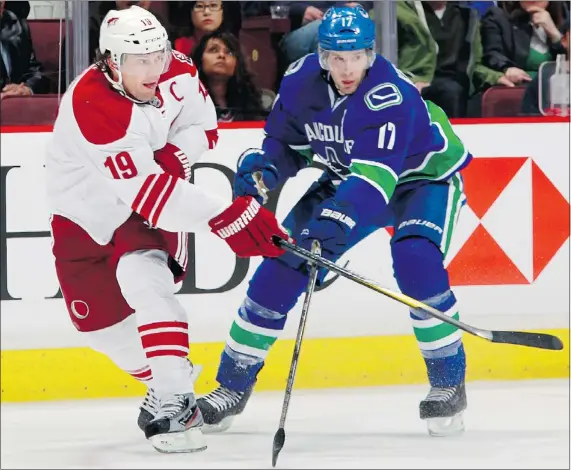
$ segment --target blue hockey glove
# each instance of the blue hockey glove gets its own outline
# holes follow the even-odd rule
[[[310,251],[313,240],[317,240],[321,243],[322,256],[329,259],[334,260],[339,257],[346,251],[349,236],[352,230],[356,226],[357,220],[356,213],[352,207],[348,205],[340,205],[333,199],[327,199],[316,208],[314,217],[302,231],[297,240],[298,245]]]
[[[263,198],[259,195],[252,176],[254,172],[261,172],[263,181],[265,185],[269,190],[273,190],[277,186],[279,179],[279,173],[277,169],[268,159],[263,150],[251,148],[241,154],[238,161],[238,167],[234,181],[234,197],[246,196],[249,195],[255,197],[261,204]]]

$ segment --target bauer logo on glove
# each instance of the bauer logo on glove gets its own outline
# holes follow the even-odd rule
[[[320,215],[322,217],[326,217],[337,220],[347,225],[351,229],[353,229],[356,223],[352,218],[338,211],[332,210],[328,208],[323,208],[323,209]]]

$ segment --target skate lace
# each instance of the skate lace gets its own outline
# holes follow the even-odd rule
[[[220,387],[205,397],[205,400],[213,406],[219,411],[223,411],[234,406],[238,404],[242,397],[244,393],[233,391],[224,387]]]
[[[173,395],[171,397],[161,401],[160,408],[154,420],[163,419],[170,419],[178,414],[185,408],[186,404],[186,399],[184,395]]]
[[[156,414],[159,409],[160,405],[159,401],[154,394],[154,390],[149,388],[145,396],[141,407],[152,413]]]
[[[456,392],[456,387],[432,387],[425,400],[428,401],[449,401],[453,397]]]

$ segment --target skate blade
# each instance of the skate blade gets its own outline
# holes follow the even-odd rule
[[[163,453],[190,453],[203,451],[207,449],[206,441],[200,428],[192,428],[182,432],[159,434],[149,437],[148,439],[157,451]]]
[[[213,434],[220,433],[224,432],[230,428],[234,420],[235,416],[227,416],[221,420],[218,424],[206,424],[205,422],[202,429],[204,434]]]
[[[429,435],[435,437],[446,437],[460,434],[465,431],[463,416],[463,412],[462,412],[450,417],[446,417],[430,418],[426,419],[428,431]]]

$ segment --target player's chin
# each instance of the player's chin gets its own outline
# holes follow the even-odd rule
[[[358,86],[357,84],[353,84],[351,85],[346,87],[342,87],[340,90],[340,92],[344,95],[350,95],[356,92]]]
[[[156,87],[150,88],[151,87],[142,86],[137,90],[137,94],[135,98],[141,101],[148,101],[152,100],[156,93]]]

